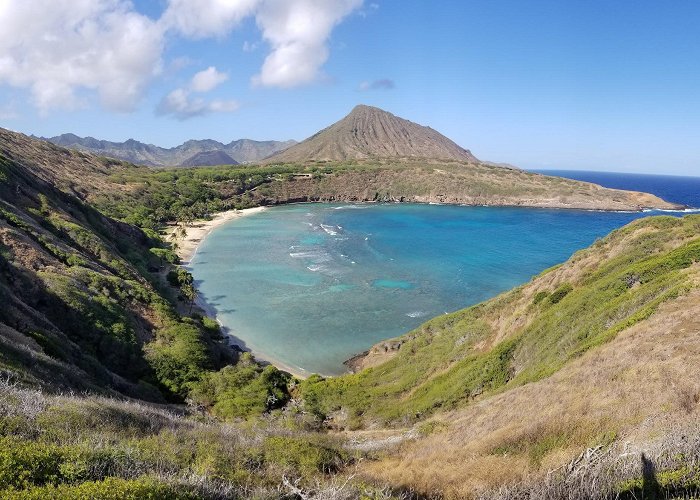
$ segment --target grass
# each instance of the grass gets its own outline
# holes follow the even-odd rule
[[[302,394],[310,412],[326,417],[340,414],[357,416],[367,425],[407,425],[434,413],[459,407],[477,399],[548,377],[582,354],[613,339],[620,332],[651,316],[661,304],[689,291],[692,286],[687,270],[693,263],[700,262],[700,216],[680,218],[645,219],[609,236],[593,248],[577,254],[567,264],[540,276],[530,283],[482,304],[432,320],[405,336],[396,356],[385,363],[357,374],[324,380],[312,377],[302,384]],[[345,425],[341,419],[331,421],[340,428]]]
[[[551,471],[546,477],[542,476],[481,493],[478,497],[484,500],[489,499],[510,500],[526,498],[546,498],[554,500],[593,500],[615,498],[623,500],[661,499],[690,499],[700,497],[700,443],[696,429],[675,429],[675,433],[670,433],[641,448],[632,448],[619,445],[593,447],[586,450],[564,467]]]
[[[185,412],[180,408],[165,408],[142,403],[89,396],[51,396],[36,390],[21,388],[5,374],[0,380],[0,498],[280,498],[287,489],[284,478],[297,488],[308,490],[338,489],[337,479],[347,483],[338,498],[356,498],[373,487],[347,482],[347,472],[355,461],[370,456],[347,448],[341,438],[305,431],[297,425],[297,415],[286,413],[249,423],[225,424]],[[378,493],[374,498],[389,498],[390,494]]]

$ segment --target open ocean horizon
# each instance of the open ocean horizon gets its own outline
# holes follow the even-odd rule
[[[588,171],[566,170],[544,170],[539,169],[531,171],[539,173],[595,183],[610,188],[647,192],[658,196],[668,201],[682,204],[694,208],[700,208],[700,176],[688,176],[666,175]]]

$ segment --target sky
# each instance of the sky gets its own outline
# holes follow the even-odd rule
[[[47,137],[69,132],[118,142],[131,138],[169,148],[190,139],[301,140],[343,117],[358,103],[374,105],[415,122],[432,127],[483,159],[529,168],[574,169],[700,176],[700,3],[696,0],[444,0],[440,2],[393,0],[0,0],[0,127]]]

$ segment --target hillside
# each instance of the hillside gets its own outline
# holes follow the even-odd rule
[[[164,291],[157,275],[176,258],[154,235],[106,217],[80,199],[87,191],[103,187],[102,178],[110,166],[93,157],[29,139],[17,134],[3,133],[0,142],[0,292],[4,309],[0,319],[0,368],[19,371],[22,380],[53,390],[64,389],[122,393],[157,400],[174,397],[182,389],[157,366],[169,355],[159,348],[166,337],[175,342],[178,334],[196,334],[202,344],[201,368],[221,366],[231,356],[220,342],[219,332],[210,330],[201,320],[184,320],[176,312],[175,291]]]
[[[304,398],[312,409],[339,429],[412,427],[419,435],[402,432],[403,447],[378,462],[368,463],[365,471],[375,478],[425,493],[438,491],[449,496],[470,496],[481,490],[486,497],[550,498],[608,497],[604,488],[622,487],[613,478],[630,473],[639,463],[641,451],[678,468],[681,447],[696,467],[700,458],[700,443],[696,428],[700,420],[700,250],[700,215],[681,218],[653,217],[631,223],[522,286],[476,306],[433,319],[405,336],[377,344],[357,366],[367,368],[355,375],[325,380],[312,378],[303,383]],[[567,463],[588,447],[593,449],[581,466],[600,476],[597,484],[586,484],[566,475],[582,472],[574,467],[561,469],[544,484],[545,473]],[[679,473],[677,481],[696,481],[693,492],[700,488],[699,476]],[[497,489],[521,481],[506,491]]]
[[[299,143],[266,159],[265,163],[279,163],[316,161],[339,161],[372,158],[424,158],[472,162],[477,160],[468,150],[464,149],[433,129],[409,121],[375,107],[358,105],[346,117]]]
[[[679,209],[680,205],[667,202],[651,194],[604,188],[595,184],[532,173],[517,169],[477,163],[447,162],[430,160],[360,160],[334,163],[312,162],[305,167],[294,164],[282,165],[291,171],[306,174],[282,179],[276,178],[250,193],[256,203],[265,204],[311,201],[338,202],[403,202],[440,203],[485,206],[511,206],[606,210],[639,210],[650,208]]]
[[[159,167],[214,165],[256,162],[292,145],[296,141],[256,141],[248,139],[234,140],[227,144],[212,140],[191,140],[172,148],[164,148],[130,139],[124,142],[114,142],[95,139],[91,137],[81,137],[70,133],[43,139],[62,147],[83,151],[140,165]],[[197,160],[193,160],[199,153],[218,152],[231,158],[234,162],[226,161],[211,163],[201,163]]]
[[[217,150],[213,151],[205,151],[197,153],[191,157],[182,162],[180,166],[186,167],[203,166],[228,165],[235,165],[239,163],[234,160],[227,154],[222,151]]]

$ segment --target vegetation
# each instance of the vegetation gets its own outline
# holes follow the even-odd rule
[[[151,171],[147,170],[123,171],[110,177],[114,185],[123,185],[131,188],[126,192],[116,190],[101,193],[92,200],[93,204],[108,215],[143,228],[157,230],[166,222],[187,222],[197,219],[205,218],[211,214],[225,209],[246,208],[260,204],[251,192],[276,180],[288,179],[289,175],[300,171],[317,172],[316,166],[306,169],[294,165],[261,167],[235,165],[229,166]]]
[[[592,248],[578,253],[568,264],[543,275],[531,283],[476,306],[431,320],[401,339],[401,346],[394,358],[378,366],[353,375],[328,379],[312,377],[302,383],[301,390],[307,409],[323,418],[344,415],[333,420],[335,426],[352,428],[369,424],[394,425],[412,423],[441,410],[456,408],[476,399],[550,376],[571,360],[613,338],[621,331],[648,317],[664,302],[688,291],[692,286],[686,271],[693,263],[700,262],[700,216],[689,216],[682,218],[664,217],[640,220],[612,234]],[[520,325],[512,330],[504,325],[503,311],[512,311],[512,322]],[[557,282],[568,274],[576,267],[577,279]],[[599,257],[614,248],[617,255],[598,261]]]
[[[380,498],[407,497],[414,486],[420,494],[461,491],[434,478],[453,465],[442,459],[425,468],[425,457],[465,450],[455,464],[462,467],[453,483],[492,474],[478,494],[517,498],[544,496],[554,498],[695,494],[698,483],[697,425],[680,434],[659,432],[657,413],[645,421],[662,444],[644,451],[655,471],[639,467],[640,450],[621,450],[625,431],[640,425],[642,412],[618,417],[642,404],[621,403],[619,412],[595,410],[611,403],[598,392],[582,403],[558,376],[603,371],[587,356],[602,352],[634,324],[654,320],[654,312],[697,291],[700,223],[699,216],[648,218],[625,227],[521,287],[479,305],[434,319],[386,346],[386,362],[357,374],[325,380],[317,375],[302,382],[229,349],[216,322],[192,312],[196,292],[191,274],[175,267],[178,258],[156,233],[163,223],[187,221],[224,208],[300,200],[353,199],[430,200],[436,190],[475,202],[541,195],[549,189],[535,177],[515,171],[498,184],[488,179],[489,167],[477,164],[466,175],[463,164],[396,163],[379,160],[333,164],[312,161],[305,165],[242,166],[153,172],[29,142],[26,151],[0,154],[0,438],[0,497],[15,498]],[[676,415],[686,425],[697,414],[700,388],[669,381],[675,398],[658,403],[662,416]],[[556,394],[561,408],[533,417],[536,390]],[[651,368],[670,378],[669,366],[693,373],[697,358],[688,355]],[[627,366],[604,382],[616,387],[628,379],[663,391]],[[585,458],[570,467],[555,468],[583,449]],[[567,181],[557,181],[562,193],[581,194]],[[397,457],[414,449],[409,468]],[[668,343],[674,357],[682,349]],[[397,489],[384,488],[386,477]]]
[[[190,386],[189,396],[193,402],[206,408],[211,408],[215,415],[225,420],[232,420],[236,418],[247,418],[260,415],[283,407],[290,399],[288,388],[290,377],[271,365],[264,368],[257,363],[247,352],[235,366],[230,365],[225,367],[218,372],[208,372]]]
[[[106,499],[141,498],[215,499],[222,498],[277,498],[296,489],[318,489],[342,493],[337,498],[357,498],[371,488],[360,485],[339,486],[329,474],[340,473],[358,459],[372,457],[346,449],[341,439],[295,430],[295,416],[260,421],[253,426],[222,425],[214,421],[185,418],[179,413],[138,403],[95,397],[49,396],[38,391],[19,388],[6,377],[0,380],[0,498]],[[389,495],[373,495],[372,498],[389,498]],[[288,487],[283,482],[282,477],[288,478]]]

